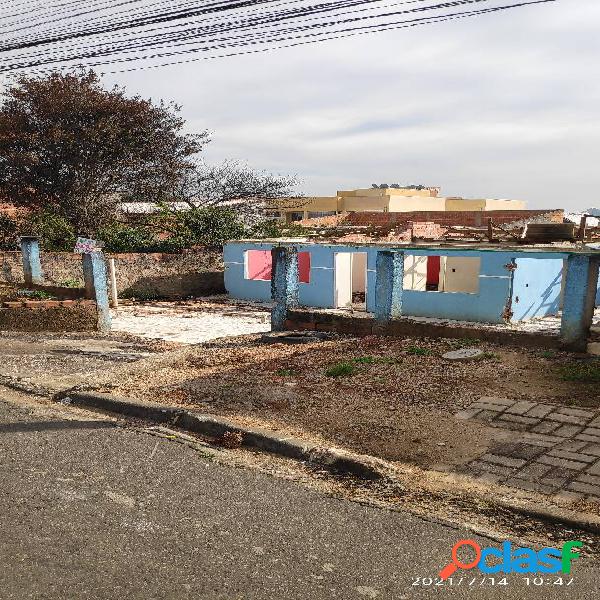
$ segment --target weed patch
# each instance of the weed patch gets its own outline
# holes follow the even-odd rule
[[[579,363],[574,363],[560,367],[558,371],[561,377],[565,381],[572,381],[586,383],[591,383],[600,382],[600,361],[595,360],[593,361],[587,361]]]
[[[286,377],[298,375],[298,371],[297,371],[293,369],[279,369],[274,373],[278,376]]]
[[[354,375],[356,371],[356,367],[352,364],[347,362],[343,362],[334,365],[330,367],[325,371],[325,375],[329,377],[334,377],[334,378]]]
[[[420,356],[428,356],[434,354],[431,350],[427,348],[423,348],[415,346],[409,346],[406,350],[408,354]]]

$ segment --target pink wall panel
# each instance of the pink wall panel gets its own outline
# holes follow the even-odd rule
[[[270,280],[272,267],[271,250],[247,250],[247,279],[258,280]]]
[[[253,280],[270,280],[272,275],[272,259],[270,250],[248,250],[247,255],[246,278]],[[299,281],[302,283],[310,283],[310,266],[311,264],[309,252],[300,252],[298,255]]]

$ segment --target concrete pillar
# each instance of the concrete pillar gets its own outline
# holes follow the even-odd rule
[[[286,328],[284,324],[287,318],[288,309],[298,305],[298,293],[299,289],[298,278],[298,255],[297,248],[293,247],[272,247],[272,262],[271,295],[273,302],[273,306],[271,316],[272,331],[282,331]]]
[[[111,328],[111,317],[109,303],[107,272],[106,263],[102,252],[95,252],[83,255],[83,267],[86,297],[95,300],[97,306],[98,320],[98,329],[101,331],[109,331]]]
[[[39,285],[43,284],[43,276],[40,258],[39,240],[37,237],[27,236],[20,239],[25,285]]]
[[[375,319],[378,323],[385,324],[392,318],[399,317],[402,313],[402,303],[404,268],[404,253],[400,251],[378,251],[376,258],[375,310],[374,313]]]
[[[587,348],[587,341],[594,311],[600,261],[600,257],[575,254],[569,256],[566,262],[563,308],[561,324],[561,338],[563,346],[567,349],[579,352],[585,352]]]

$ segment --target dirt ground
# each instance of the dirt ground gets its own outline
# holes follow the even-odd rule
[[[96,332],[78,333],[58,333],[0,332],[0,381],[6,379],[26,382],[35,386],[56,391],[95,380],[100,374],[104,375],[123,365],[135,362],[179,346],[163,341],[142,339],[127,334],[113,333],[107,335]]]
[[[563,380],[561,369],[587,364],[589,359],[567,354],[505,348],[487,344],[476,344],[485,351],[483,359],[469,362],[453,362],[440,358],[445,351],[475,344],[474,340],[394,339],[377,337],[357,338],[333,336],[327,341],[298,345],[260,344],[260,336],[252,335],[181,349],[129,365],[104,383],[98,381],[96,388],[127,396],[189,407],[196,410],[233,417],[241,422],[299,435],[362,452],[430,468],[444,469],[467,462],[507,435],[505,431],[470,421],[456,420],[454,414],[482,396],[495,396],[591,407],[600,406],[600,384]],[[351,373],[334,376],[340,364],[350,365],[340,369]]]

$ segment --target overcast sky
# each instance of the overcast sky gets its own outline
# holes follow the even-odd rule
[[[124,84],[130,92],[179,102],[192,130],[211,129],[213,140],[204,153],[209,161],[231,158],[247,160],[252,167],[301,177],[304,194],[333,196],[336,190],[370,186],[373,182],[438,184],[446,195],[526,199],[529,207],[582,209],[600,205],[600,30],[600,0],[560,0],[554,3],[408,30],[402,30],[253,55],[191,63],[187,65],[106,76],[106,81]]]

